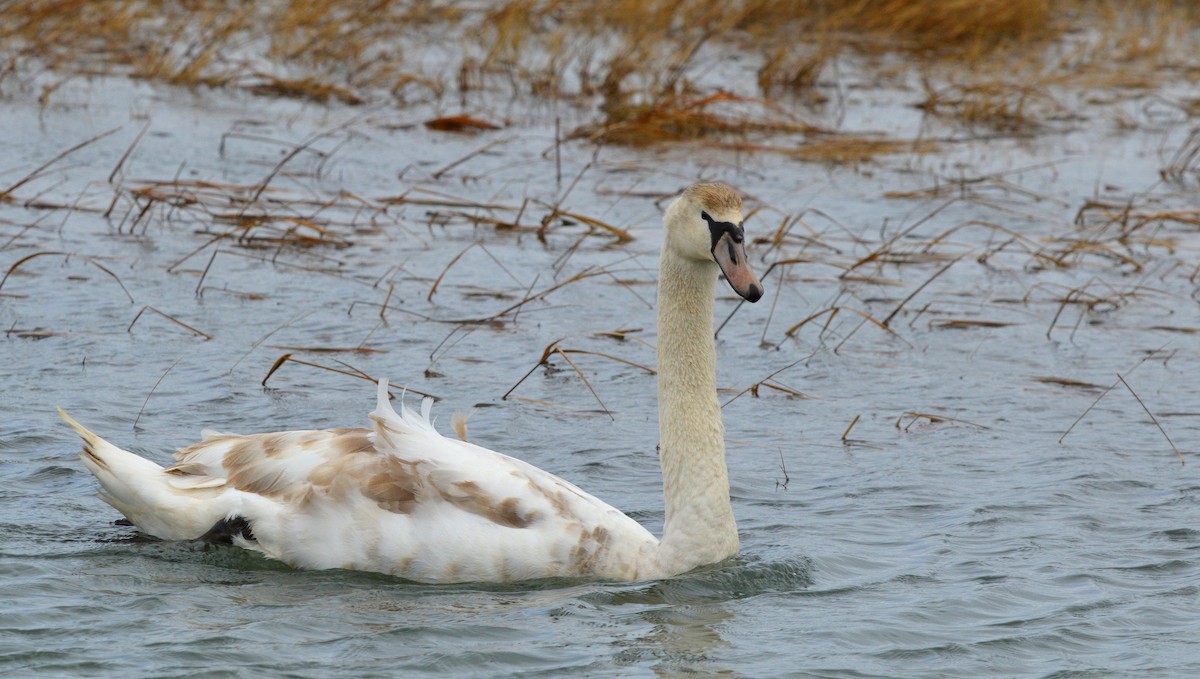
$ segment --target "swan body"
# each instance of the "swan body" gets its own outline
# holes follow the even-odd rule
[[[84,441],[81,460],[101,485],[100,496],[142,531],[163,539],[229,542],[303,569],[343,568],[387,573],[420,582],[515,581],[550,577],[632,580],[666,577],[732,556],[738,549],[737,531],[729,499],[723,430],[716,394],[713,301],[718,273],[722,270],[735,291],[754,302],[763,289],[747,265],[743,246],[741,199],[725,184],[697,184],[688,188],[667,210],[659,289],[659,379],[660,448],[666,515],[661,541],[631,518],[561,478],[508,456],[439,434],[429,420],[430,399],[425,400],[419,413],[402,406],[397,414],[389,402],[386,381],[381,381],[369,428],[294,431],[243,436],[205,432],[202,441],[175,452],[176,465],[165,468],[107,442],[58,410]]]

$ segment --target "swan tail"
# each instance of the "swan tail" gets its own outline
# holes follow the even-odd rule
[[[404,396],[400,396],[400,409],[398,413],[391,406],[387,378],[378,381],[376,408],[368,415],[376,434],[376,443],[386,450],[396,451],[404,449],[404,440],[409,439],[419,439],[429,437],[441,438],[434,425],[430,416],[433,400],[430,396],[423,398],[419,412],[409,408],[404,403]]]
[[[58,407],[58,414],[81,438],[84,444],[79,458],[101,485],[99,496],[141,530],[159,538],[173,540],[199,538],[224,516],[215,502],[217,494],[214,490],[184,490],[171,483],[171,476],[159,465],[138,455],[115,446],[89,430]]]

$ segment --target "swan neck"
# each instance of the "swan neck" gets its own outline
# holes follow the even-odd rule
[[[716,389],[716,367],[713,327],[714,296],[718,270],[715,262],[698,262],[675,255],[669,247],[663,247],[658,297],[658,391],[660,430],[660,459],[664,478],[665,522],[659,560],[664,570],[676,573],[729,557],[737,551],[739,540],[730,502],[724,443],[724,431]]]

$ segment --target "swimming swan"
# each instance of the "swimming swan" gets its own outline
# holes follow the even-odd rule
[[[667,577],[727,558],[738,551],[739,541],[729,496],[723,427],[716,391],[713,316],[715,285],[720,270],[738,295],[754,303],[764,290],[748,265],[744,249],[742,200],[730,186],[703,182],[687,188],[666,210],[658,292],[658,396],[665,518],[661,541],[632,519],[561,478],[516,459],[438,433],[429,420],[430,400],[426,399],[419,414],[402,406],[397,414],[389,403],[386,381],[380,381],[370,427],[241,435],[206,433],[202,441],[175,452],[176,464],[166,468],[110,444],[58,410],[83,439],[82,462],[101,484],[100,496],[144,532],[165,540],[201,539],[235,544],[302,569],[339,568],[381,572],[424,583],[505,582],[552,577],[633,580]]]

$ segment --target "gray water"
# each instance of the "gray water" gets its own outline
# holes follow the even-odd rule
[[[1033,139],[983,138],[939,130],[939,151],[836,166],[690,147],[640,151],[565,142],[556,168],[553,118],[537,113],[480,136],[457,136],[413,125],[441,111],[326,108],[211,91],[191,92],[108,79],[68,82],[42,110],[34,86],[12,87],[0,101],[0,186],[15,183],[60,152],[110,128],[117,131],[58,161],[0,208],[0,327],[0,672],[7,676],[675,676],[693,674],[757,677],[1188,676],[1200,672],[1199,375],[1198,227],[1164,218],[1123,234],[1088,202],[1158,213],[1199,208],[1195,185],[1161,183],[1158,171],[1195,122],[1153,107],[1169,90],[1119,104],[1138,127],[1115,126],[1104,111]],[[112,442],[162,462],[206,427],[238,432],[364,425],[375,392],[367,381],[289,361],[260,386],[281,354],[348,371],[345,365],[439,397],[434,411],[447,434],[451,412],[471,410],[469,438],[564,476],[658,531],[662,520],[653,375],[594,355],[572,354],[605,407],[559,356],[503,398],[553,341],[653,366],[654,300],[660,213],[671,195],[698,178],[732,181],[759,210],[746,224],[760,273],[775,261],[762,303],[741,306],[722,288],[717,304],[719,374],[742,553],[733,560],[657,582],[426,586],[354,571],[298,572],[237,549],[155,541],[119,524],[76,457],[79,443],[53,412],[57,404]],[[903,92],[862,93],[847,102],[844,125],[910,136],[928,126]],[[561,201],[561,208],[631,232],[625,244],[574,219],[540,222]],[[324,243],[269,241],[305,223],[322,228]],[[400,196],[498,205],[491,208],[387,202]],[[578,274],[592,274],[485,323],[507,308]],[[769,236],[796,215],[802,219],[774,246]],[[233,227],[261,214],[272,217],[246,233]],[[145,206],[147,185],[166,198]]]

